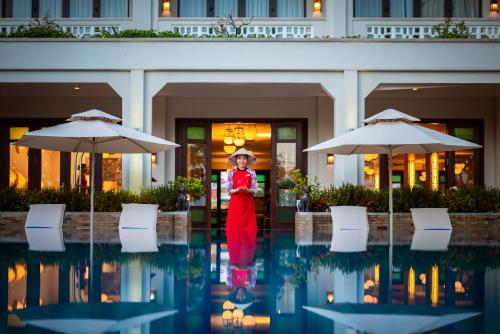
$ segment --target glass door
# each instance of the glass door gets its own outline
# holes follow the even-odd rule
[[[210,199],[212,183],[210,178],[211,174],[211,139],[211,128],[210,123],[201,121],[195,122],[186,120],[178,119],[176,123],[178,131],[176,137],[176,141],[182,144],[177,151],[176,175],[184,176],[188,178],[195,178],[203,181],[206,190],[205,195],[195,201],[190,201],[190,208],[193,225],[200,227],[210,227],[209,211]]]
[[[272,135],[273,143],[272,147],[273,155],[273,170],[271,174],[271,183],[272,223],[274,228],[285,227],[291,227],[294,222],[296,209],[296,194],[293,190],[294,184],[291,175],[291,171],[297,168],[305,171],[306,161],[306,154],[301,151],[307,146],[305,139],[306,120],[302,121],[286,122],[273,122]]]

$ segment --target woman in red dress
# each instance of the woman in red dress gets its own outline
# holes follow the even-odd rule
[[[255,171],[247,167],[255,164],[256,158],[249,152],[243,148],[241,148],[229,157],[229,162],[236,167],[228,173],[227,187],[230,197],[228,212],[226,223],[226,229],[249,229],[256,232],[257,225],[256,222],[256,216],[254,204],[254,196],[258,190]]]

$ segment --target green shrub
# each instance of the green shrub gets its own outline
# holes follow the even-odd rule
[[[50,20],[46,17],[40,19],[36,18],[30,21],[30,22],[27,26],[23,25],[18,26],[16,31],[9,34],[4,33],[0,35],[0,37],[19,38],[74,38],[75,36],[71,33],[62,31],[61,27],[57,25],[54,21]]]
[[[117,31],[113,29],[113,32],[106,31],[102,31],[98,34],[92,37],[99,38],[184,38],[191,37],[188,35],[183,35],[177,32],[167,31],[144,30],[134,29],[130,29],[121,31]]]
[[[433,26],[433,30],[438,34],[434,38],[444,39],[455,38],[462,39],[466,39],[471,38],[471,36],[467,26],[466,26],[464,21],[456,22],[452,22],[451,18],[445,18],[444,22]]]
[[[121,211],[121,203],[141,203],[158,204],[161,211],[173,211],[175,207],[179,186],[184,183],[186,193],[195,201],[205,194],[205,188],[202,182],[196,179],[188,179],[184,177],[177,177],[176,179],[169,182],[165,185],[156,187],[143,189],[139,194],[135,194],[129,191],[124,190],[118,191],[96,191],[94,197],[94,208],[96,212],[117,212]],[[29,204],[53,204],[57,203],[66,204],[66,211],[71,212],[84,212],[90,210],[90,194],[86,193],[81,193],[75,190],[60,190],[54,189],[32,190],[21,190],[11,187],[0,189],[0,211],[29,211]]]
[[[393,190],[393,206],[394,212],[410,212],[410,208],[435,207],[447,207],[449,212],[463,213],[464,212],[489,212],[500,213],[500,189],[492,188],[488,189],[483,187],[474,186],[470,186],[442,191],[436,191],[415,187],[412,189],[405,187]],[[329,211],[329,206],[343,205],[366,206],[369,212],[388,212],[388,194],[387,190],[375,191],[367,189],[360,185],[345,184],[340,187],[331,186],[321,189],[312,195],[312,211],[319,212]]]

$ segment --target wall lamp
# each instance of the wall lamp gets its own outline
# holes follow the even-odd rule
[[[327,164],[329,165],[333,165],[335,161],[334,156],[334,154],[327,154]]]

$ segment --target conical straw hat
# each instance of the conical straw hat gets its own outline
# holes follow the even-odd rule
[[[240,149],[233,153],[228,159],[229,163],[233,165],[233,166],[237,166],[237,156],[240,155],[246,155],[248,156],[248,160],[247,165],[250,166],[255,164],[256,162],[256,157],[244,148],[240,148]]]

